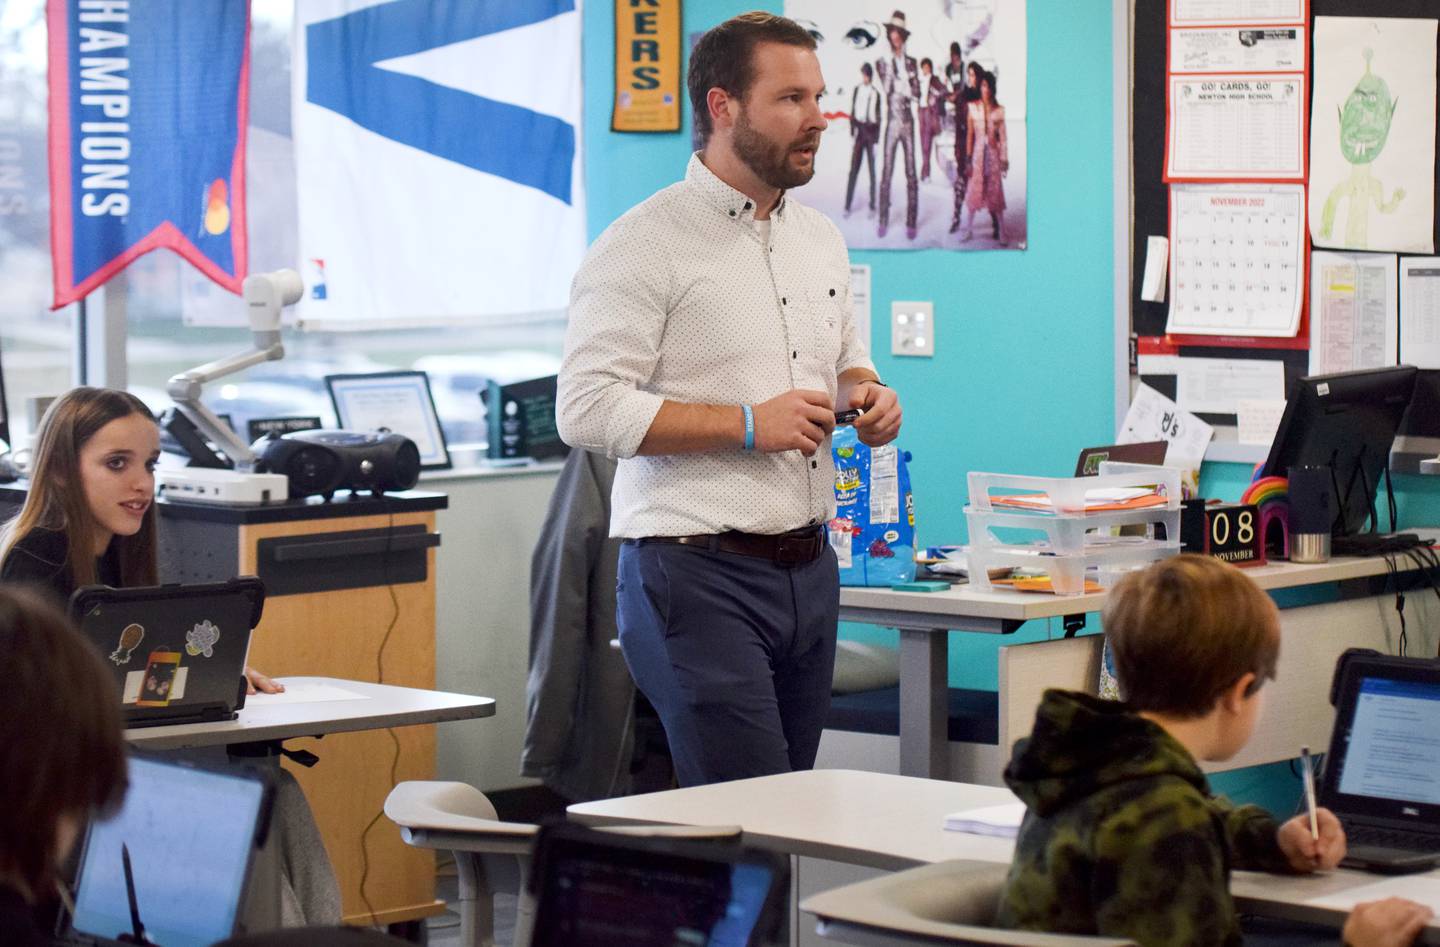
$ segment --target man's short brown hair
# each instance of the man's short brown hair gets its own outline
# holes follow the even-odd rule
[[[687,78],[687,85],[693,111],[693,119],[702,141],[707,143],[713,128],[708,111],[707,97],[710,89],[719,88],[735,98],[744,99],[754,79],[753,50],[760,42],[773,42],[814,50],[817,44],[813,36],[796,22],[785,17],[760,11],[752,11],[737,16],[707,31],[693,47]]]
[[[1124,699],[1134,710],[1192,719],[1208,713],[1225,690],[1248,673],[1255,673],[1258,684],[1275,676],[1279,650],[1278,613],[1270,598],[1238,569],[1212,557],[1186,554],[1168,558],[1121,580],[1109,594],[1103,612],[1104,631],[1112,651],[1115,675]]]
[[[39,898],[49,897],[56,869],[56,845],[62,818],[83,824],[92,812],[119,804],[126,787],[126,765],[118,688],[97,650],[80,636],[61,613],[33,591],[0,586],[0,650],[5,666],[5,680],[0,689],[0,822],[0,876],[17,880]]]

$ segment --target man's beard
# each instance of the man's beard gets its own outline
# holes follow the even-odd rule
[[[801,186],[809,182],[814,174],[814,156],[818,153],[819,135],[805,137],[784,145],[778,144],[757,131],[748,121],[743,107],[732,136],[734,150],[743,163],[767,186],[782,190]],[[795,148],[812,147],[812,160],[808,168],[796,168],[789,164],[789,156]]]

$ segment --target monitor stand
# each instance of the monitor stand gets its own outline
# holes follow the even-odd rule
[[[1372,532],[1345,536],[1335,536],[1332,540],[1332,555],[1371,557],[1401,553],[1407,550],[1430,545],[1415,533],[1399,533],[1385,534]]]

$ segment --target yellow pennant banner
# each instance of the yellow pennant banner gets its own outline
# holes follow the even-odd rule
[[[673,132],[681,128],[681,0],[615,0],[616,67],[612,130],[619,132]]]

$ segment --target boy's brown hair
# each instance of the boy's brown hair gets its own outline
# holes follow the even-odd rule
[[[1251,692],[1275,676],[1279,651],[1278,614],[1271,599],[1238,569],[1211,557],[1183,554],[1162,561],[1123,578],[1109,594],[1103,612],[1104,631],[1113,655],[1115,675],[1126,703],[1134,709],[1190,720],[1208,713],[1225,690],[1249,672],[1257,676]]]
[[[714,27],[703,35],[692,50],[687,78],[687,87],[692,106],[693,118],[702,141],[707,143],[713,129],[707,102],[709,89],[718,88],[743,101],[755,77],[752,62],[753,49],[761,42],[772,42],[813,50],[817,47],[816,40],[806,29],[791,19],[762,11],[752,11],[737,16]]]
[[[118,690],[98,651],[78,634],[60,612],[36,594],[7,585],[0,588],[0,655],[4,656],[6,680],[0,690],[0,822],[0,877],[26,886],[29,896],[43,900],[52,892],[59,853],[56,848],[61,820],[69,818],[82,825],[91,814],[119,804],[128,785]]]

